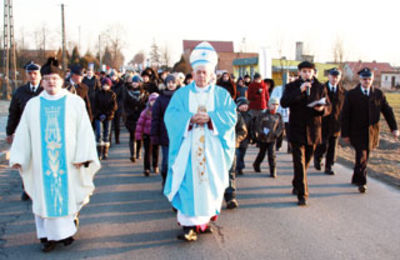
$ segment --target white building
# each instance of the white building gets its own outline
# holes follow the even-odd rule
[[[381,89],[392,90],[390,89],[395,89],[396,87],[400,87],[400,71],[387,71],[389,72],[382,71],[381,74],[381,85],[380,83]]]

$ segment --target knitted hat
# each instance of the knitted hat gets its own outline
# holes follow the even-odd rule
[[[107,85],[112,86],[112,82],[110,78],[106,77],[102,79],[101,82],[102,87],[103,85]]]
[[[159,94],[155,92],[154,92],[151,94],[150,95],[148,99],[148,102],[154,101],[158,98]]]
[[[174,75],[170,74],[166,77],[166,78],[164,82],[165,85],[167,85],[169,81],[171,81],[175,82],[176,80]]]
[[[138,83],[142,82],[142,78],[138,75],[136,75],[132,77],[132,82],[134,82]]]
[[[238,107],[242,105],[247,104],[248,106],[249,102],[248,99],[246,97],[242,96],[236,99],[236,103],[237,107]]]
[[[269,100],[269,102],[270,106],[271,104],[275,104],[279,105],[280,104],[280,100],[279,99],[275,97],[271,97]]]

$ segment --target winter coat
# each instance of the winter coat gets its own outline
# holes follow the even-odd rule
[[[249,105],[249,109],[254,110],[263,110],[267,109],[268,105],[269,97],[269,93],[267,88],[264,82],[258,83],[254,81],[249,86],[247,96],[248,94],[248,99],[250,103]]]
[[[123,102],[125,91],[125,85],[123,81],[124,80],[119,79],[118,80],[113,82],[113,87],[112,85],[111,89],[116,95],[118,106],[118,110],[115,112],[117,113],[121,113],[123,109]]]
[[[256,118],[254,124],[254,129],[255,139],[260,142],[267,143],[272,143],[283,134],[284,124],[282,117],[279,113],[272,114],[268,109],[267,111],[260,113]]]
[[[44,90],[40,85],[33,94],[32,90],[31,92],[31,87],[30,83],[25,84],[25,85],[18,87],[13,95],[9,108],[9,112],[7,124],[6,128],[6,132],[7,136],[14,134],[16,129],[18,125],[26,104],[31,98],[36,96],[40,94]]]
[[[143,88],[148,95],[149,95],[153,93],[160,93],[160,91],[156,83],[150,82],[143,84]]]
[[[142,140],[144,134],[149,135],[151,134],[152,113],[152,108],[150,107],[146,107],[141,113],[138,121],[136,126],[135,135],[135,139],[138,140]]]
[[[241,97],[246,97],[247,99],[247,95],[248,87],[244,85],[243,87],[242,87],[238,85],[237,84],[236,90],[237,88],[237,94],[236,98]]]
[[[118,109],[117,98],[116,94],[111,90],[106,91],[102,89],[102,90],[96,92],[95,96],[94,111],[94,119],[95,119],[99,120],[101,115],[106,115],[107,120],[112,120],[114,117],[115,112]]]
[[[247,134],[246,138],[241,141],[239,147],[242,148],[246,148],[249,144],[251,140],[254,136],[253,125],[253,119],[251,115],[248,111],[244,112],[245,111],[241,111],[239,112],[238,113],[238,119],[240,115],[240,117],[243,118],[245,124],[247,129]]]
[[[227,81],[219,80],[217,84],[219,86],[225,89],[229,92],[232,99],[236,99],[237,94],[236,85],[236,84],[231,81]]]
[[[341,85],[337,85],[335,93],[331,92],[329,85],[329,81],[324,84],[326,88],[332,105],[332,109],[331,114],[327,116],[322,118],[322,135],[324,143],[325,143],[327,139],[333,136],[338,137],[340,134],[341,128],[341,124],[340,115],[343,107],[346,91]]]
[[[160,96],[157,99],[152,109],[152,116],[151,133],[151,137],[152,143],[164,146],[168,146],[169,142],[167,130],[164,121],[164,115],[172,96],[175,91],[164,90]]]
[[[124,99],[124,110],[126,118],[125,123],[126,128],[131,132],[134,132],[136,128],[136,124],[139,118],[141,113],[144,109],[146,106],[146,100],[147,98],[143,92],[142,92],[138,89],[134,89],[130,87],[125,90]]]
[[[310,96],[307,96],[306,91],[301,92],[300,87],[304,82],[301,78],[286,85],[280,102],[282,107],[285,108],[289,107],[290,111],[289,120],[289,141],[302,145],[310,145],[321,144],[322,140],[322,117],[330,114],[331,110],[331,105],[327,91],[327,89],[314,77],[310,91]],[[326,98],[326,104],[323,111],[319,112],[314,109],[307,106],[308,104],[322,98]]]
[[[370,90],[369,96],[366,96],[361,90],[360,84],[348,92],[345,98],[344,104],[341,117],[342,125],[342,137],[349,137],[352,145],[358,149],[364,149],[371,150],[377,147],[379,143],[379,134],[380,128],[379,124],[381,112],[384,116],[392,132],[393,131],[398,129],[392,107],[388,103],[384,94],[381,90],[373,87]]]
[[[239,148],[241,143],[242,142],[247,138],[248,134],[248,129],[246,125],[245,119],[242,116],[240,112],[237,112],[237,122],[235,127],[236,143],[236,148]]]
[[[88,86],[88,92],[89,98],[91,102],[92,107],[92,111],[94,109],[93,106],[94,102],[95,94],[97,91],[101,90],[101,84],[99,79],[95,76],[91,77],[93,78],[84,77],[82,81],[84,84]]]
[[[72,85],[70,79],[67,79],[64,84],[64,89],[65,87],[68,91],[81,97],[85,102],[86,107],[90,120],[93,121],[93,115],[90,101],[89,96],[89,89],[87,85],[82,82],[80,84]]]

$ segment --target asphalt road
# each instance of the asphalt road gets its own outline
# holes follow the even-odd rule
[[[112,148],[109,160],[103,162],[103,168],[97,175],[95,181],[97,189],[89,205],[82,210],[80,229],[75,237],[77,241],[69,247],[60,246],[54,251],[48,254],[42,253],[35,232],[33,217],[29,203],[20,201],[21,190],[17,173],[5,167],[0,169],[0,259],[78,259],[85,258],[110,259],[308,259],[399,259],[400,251],[400,191],[370,178],[367,194],[360,194],[355,186],[350,185],[351,170],[340,165],[335,166],[336,176],[327,176],[310,168],[309,175],[310,198],[308,207],[297,207],[296,197],[291,194],[292,165],[290,156],[283,151],[278,153],[278,179],[268,178],[266,159],[263,165],[263,173],[254,173],[251,167],[256,152],[256,148],[251,148],[247,157],[247,168],[244,175],[238,178],[238,196],[240,207],[234,210],[224,210],[216,224],[214,233],[201,235],[196,243],[187,243],[177,240],[176,236],[181,230],[176,223],[176,218],[167,201],[161,194],[161,176],[144,177],[142,173],[142,161],[133,165],[128,159],[127,136],[124,132],[121,145],[116,145]]]

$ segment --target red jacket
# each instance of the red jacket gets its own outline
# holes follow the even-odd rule
[[[257,83],[254,81],[249,85],[248,92],[248,99],[250,103],[249,105],[249,109],[258,110],[263,110],[268,108],[269,94],[267,87],[263,81],[261,83]]]

